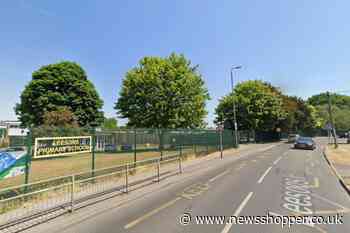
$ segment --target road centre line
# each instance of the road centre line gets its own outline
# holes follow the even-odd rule
[[[169,207],[174,204],[181,199],[183,199],[180,197],[178,197],[166,203],[155,209],[140,217],[124,226],[124,229],[129,229],[133,227],[143,221],[159,212],[164,209]]]
[[[239,216],[240,213],[246,205],[251,197],[252,197],[253,193],[254,192],[250,192],[245,198],[243,201],[236,210],[233,215],[234,216]],[[227,223],[221,233],[228,233],[231,228],[233,224],[234,223]]]
[[[268,168],[260,178],[258,181],[259,184],[263,182],[261,181],[263,181],[265,177],[269,172],[272,168],[272,166]]]
[[[282,156],[281,156],[277,158],[273,163],[275,166],[282,158]]]
[[[225,170],[225,171],[210,179],[209,182],[212,182],[224,175],[231,171],[232,170],[229,169]]]

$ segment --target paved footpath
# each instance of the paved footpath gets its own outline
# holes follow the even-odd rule
[[[321,153],[323,144],[319,143],[315,151],[292,150],[289,144],[280,144],[270,145],[241,152],[239,156],[229,156],[226,151],[226,157],[221,161],[217,156],[212,158],[208,157],[204,161],[194,160],[193,163],[184,164],[184,173],[164,178],[161,182],[135,190],[126,195],[119,196],[81,209],[69,215],[65,215],[26,231],[29,232],[74,233],[116,233],[120,232],[143,233],[179,232],[183,233],[202,232],[211,232],[226,233],[230,232],[249,233],[300,232],[307,233],[322,232],[334,232],[341,233],[350,232],[350,198],[334,175]],[[341,215],[341,224],[300,224],[282,228],[281,224],[236,224],[226,221],[230,216],[266,216],[268,212],[270,216],[305,216],[333,216],[337,214]],[[204,224],[197,222],[202,216],[221,216],[226,217],[225,221]],[[186,225],[180,224],[181,218]],[[186,213],[185,218],[180,217]],[[187,224],[189,217],[191,221]]]

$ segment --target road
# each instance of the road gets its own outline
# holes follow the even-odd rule
[[[312,151],[296,150],[290,148],[290,144],[282,143],[267,150],[244,155],[239,158],[227,156],[224,160],[219,159],[195,166],[184,166],[184,174],[168,178],[156,185],[131,192],[128,196],[129,200],[127,204],[118,204],[116,199],[107,200],[102,203],[84,208],[75,212],[72,216],[67,215],[50,222],[31,229],[27,232],[94,233],[116,233],[120,232],[141,233],[177,233],[208,232],[226,233],[230,232],[249,233],[299,232],[307,233],[326,232],[335,232],[339,233],[350,232],[350,198],[334,175],[323,157],[321,150],[324,141],[320,140],[316,150]],[[200,224],[196,223],[196,216],[226,216],[225,220],[232,216],[266,216],[268,212],[270,216],[333,216],[339,212],[343,224],[300,224],[282,228],[282,224]],[[191,215],[191,222],[184,226],[179,223],[180,217],[185,213]]]

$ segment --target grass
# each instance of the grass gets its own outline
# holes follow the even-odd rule
[[[82,154],[70,156],[60,157],[50,159],[32,160],[29,181],[32,182],[48,179],[55,177],[72,175],[73,174],[91,171],[92,165],[92,156],[90,152],[85,154]],[[134,162],[134,152],[127,153],[95,153],[95,169],[117,166]],[[23,174],[12,178],[3,179],[0,183],[0,189],[23,184],[25,178]],[[138,152],[136,157],[138,161],[155,158],[160,158],[160,151],[144,151],[142,152]],[[163,151],[163,156],[172,155],[179,153],[179,151]],[[194,154],[193,147],[183,150],[183,154]],[[198,154],[206,148],[197,146],[199,147],[196,148]]]
[[[336,150],[332,144],[332,146],[328,146],[327,150],[328,152],[328,157],[334,164],[339,165],[346,165],[350,167],[350,144],[339,144],[339,146]]]
[[[350,144],[339,144],[339,146],[336,150],[334,147],[335,146],[328,146],[327,150],[328,154],[327,152],[328,157],[333,164],[341,166],[346,167],[350,170]],[[350,186],[350,177],[343,177],[344,180],[346,184]]]

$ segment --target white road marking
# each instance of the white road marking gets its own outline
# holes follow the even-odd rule
[[[252,197],[253,193],[254,192],[250,192],[245,198],[243,201],[236,210],[233,215],[234,216],[239,216],[240,213],[246,205],[251,197]],[[228,233],[231,228],[233,224],[234,223],[227,223],[221,233]]]
[[[281,155],[280,157],[276,159],[273,163],[275,165],[282,159]]]
[[[210,179],[209,182],[212,182],[224,175],[228,173],[229,172],[231,171],[229,169],[225,171]]]
[[[259,184],[263,182],[261,181],[263,181],[265,177],[269,172],[272,168],[272,166],[268,168],[260,178],[258,181]]]

